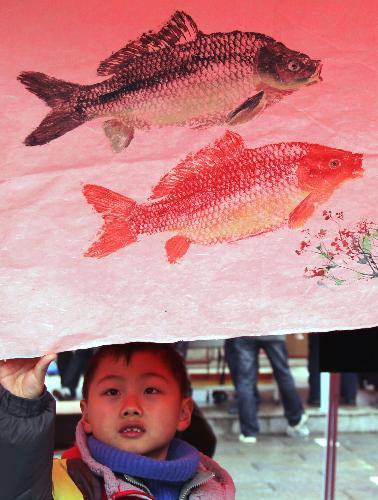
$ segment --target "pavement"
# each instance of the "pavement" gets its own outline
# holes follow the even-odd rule
[[[233,477],[236,487],[236,500],[323,500],[323,483],[326,455],[326,414],[321,409],[304,407],[310,418],[307,424],[311,432],[310,437],[305,439],[291,438],[284,434],[288,423],[284,417],[282,405],[274,396],[274,389],[261,387],[260,395],[262,400],[258,413],[260,428],[257,444],[243,444],[238,441],[239,426],[238,417],[229,413],[230,401],[214,405],[209,397],[207,403],[199,390],[195,391],[202,401],[201,407],[217,435],[218,443],[215,458]],[[366,390],[358,390],[357,407],[340,407],[338,413],[338,445],[336,455],[336,479],[335,500],[378,500],[378,409],[371,405],[377,398],[377,393]],[[297,386],[303,402],[307,400],[309,387],[296,378]]]
[[[219,437],[215,458],[232,476],[236,486],[236,500],[321,500],[323,496],[323,472],[325,460],[324,433],[304,439],[296,439],[281,435],[260,435],[256,444],[250,445],[240,443],[235,435],[223,435]],[[378,433],[345,433],[338,436],[335,500],[378,500]]]

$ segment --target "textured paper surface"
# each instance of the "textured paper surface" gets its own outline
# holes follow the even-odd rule
[[[240,134],[249,148],[280,142],[303,141],[365,154],[364,177],[345,182],[315,213],[305,225],[311,233],[311,245],[316,248],[315,234],[322,229],[337,233],[337,224],[324,218],[323,210],[331,211],[338,224],[351,230],[363,219],[378,223],[377,192],[378,188],[377,149],[376,2],[345,1],[296,2],[288,0],[218,2],[132,2],[124,1],[52,2],[35,0],[31,2],[3,1],[0,8],[1,54],[0,62],[1,148],[0,194],[1,226],[0,271],[0,357],[31,356],[47,352],[132,340],[172,341],[181,339],[224,338],[233,336],[362,328],[378,325],[378,279],[361,279],[353,272],[342,285],[324,277],[306,278],[304,269],[320,265],[313,252],[295,253],[307,235],[287,227],[231,243],[222,243],[209,246],[194,244],[177,264],[168,263],[164,246],[171,234],[163,232],[139,237],[139,241],[99,260],[83,256],[101,228],[102,220],[85,199],[81,190],[85,184],[98,184],[143,203],[161,177],[187,156],[221,137],[227,128]],[[199,130],[177,127],[137,132],[127,149],[115,155],[102,131],[101,120],[90,121],[44,146],[27,147],[22,142],[48,113],[48,107],[16,80],[21,71],[36,71],[71,82],[93,84],[106,79],[95,75],[100,61],[150,29],[157,31],[177,9],[187,11],[203,33],[251,31],[271,36],[291,48],[322,61],[322,82],[297,91],[250,121],[233,127],[217,126]],[[335,214],[341,212],[344,219],[337,219]]]

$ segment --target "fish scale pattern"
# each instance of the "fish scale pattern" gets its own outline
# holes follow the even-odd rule
[[[256,70],[252,62],[258,49],[263,42],[253,35],[242,37],[241,33],[235,32],[226,34],[202,35],[197,41],[188,43],[187,47],[182,45],[139,57],[128,66],[110,79],[87,90],[83,88],[81,92],[81,99],[88,117],[99,117],[110,113],[119,115],[131,125],[140,128],[148,128],[152,126],[173,125],[208,126],[224,122],[230,111],[250,96],[255,91],[253,80]],[[102,102],[100,98],[107,95],[111,97],[107,102]],[[242,53],[247,53],[249,57],[243,57]]]
[[[206,151],[202,158],[217,163],[208,169],[203,169],[199,165],[197,173],[194,172],[189,182],[185,182],[188,178],[176,178],[176,186],[164,199],[139,206],[135,214],[135,223],[139,234],[149,234],[162,231],[175,231],[186,236],[192,241],[203,244],[213,244],[223,241],[232,241],[265,231],[273,230],[284,223],[294,205],[303,198],[303,193],[298,184],[296,173],[300,158],[306,154],[306,146],[277,144],[251,150],[240,148],[227,157],[215,149]]]

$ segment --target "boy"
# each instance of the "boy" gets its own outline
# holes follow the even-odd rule
[[[190,386],[182,359],[169,344],[131,343],[130,344],[102,347],[91,360],[83,382],[82,418],[76,429],[76,447],[63,454],[63,459],[55,460],[52,468],[55,405],[52,397],[44,388],[45,372],[56,355],[47,355],[38,360],[20,359],[0,363],[0,479],[2,500],[75,500],[130,499],[134,498],[163,500],[186,499],[217,500],[234,498],[234,485],[228,473],[188,444],[175,438],[176,431],[182,431],[189,427],[193,403],[188,393]]]

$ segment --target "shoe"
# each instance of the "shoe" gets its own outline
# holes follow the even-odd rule
[[[286,432],[288,436],[293,437],[305,437],[309,436],[310,432],[307,426],[305,425],[308,419],[308,415],[304,412],[301,417],[299,422],[295,425],[293,426],[289,425]]]
[[[54,389],[52,393],[56,400],[61,401],[71,401],[76,399],[76,394],[68,388],[66,387],[61,387],[61,389]]]
[[[246,436],[242,434],[240,434],[239,437],[239,441],[246,444],[254,444],[258,441],[257,440],[256,436]]]

